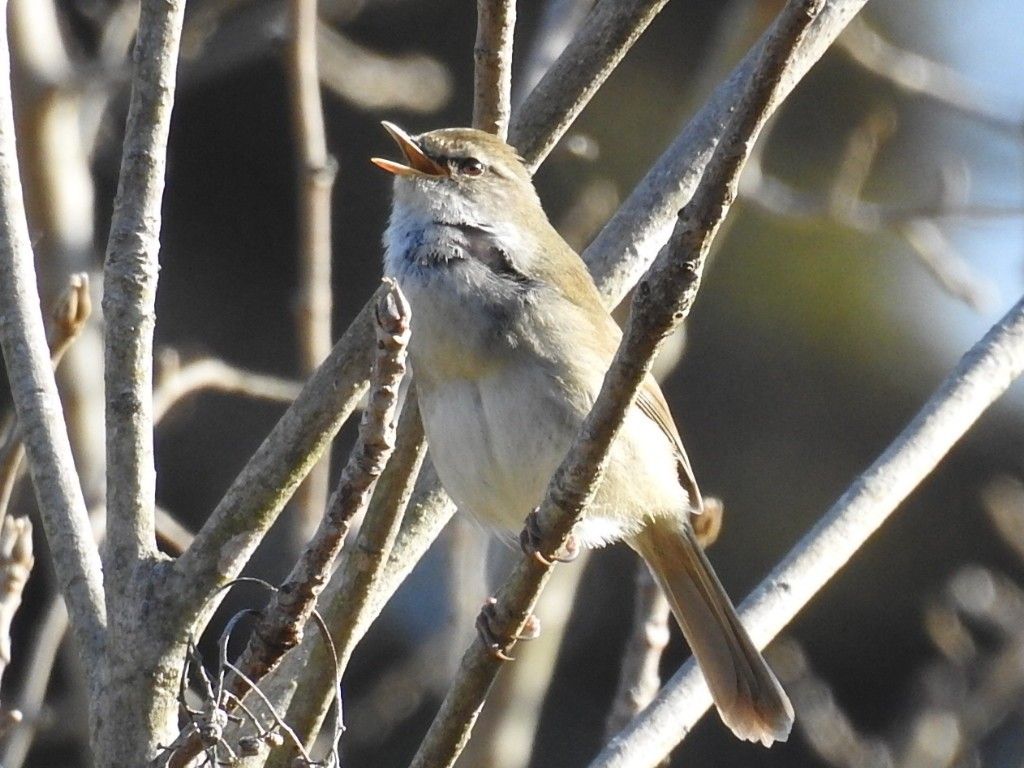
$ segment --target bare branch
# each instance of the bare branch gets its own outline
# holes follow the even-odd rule
[[[576,35],[514,115],[508,131],[509,143],[518,149],[530,171],[534,172],[663,6],[667,0],[599,0]]]
[[[61,587],[75,623],[76,638],[90,673],[89,682],[94,694],[100,681],[107,621],[99,555],[93,540],[81,487],[77,476],[49,356],[39,302],[17,161],[10,84],[10,66],[6,20],[6,2],[0,2],[0,340],[19,425],[25,446],[40,511]]]
[[[331,198],[338,165],[327,149],[317,61],[317,0],[289,0],[289,32],[287,58],[292,129],[296,144],[296,167],[298,179],[299,285],[296,313],[300,371],[304,377],[312,374],[328,354],[332,346],[331,237]],[[312,534],[322,516],[329,489],[330,449],[298,488],[296,500],[300,521],[300,537],[303,542]]]
[[[699,287],[703,266],[711,241],[734,199],[739,172],[780,90],[780,80],[798,42],[821,7],[824,0],[803,0],[786,4],[754,70],[748,87],[734,108],[734,116],[692,200],[679,215],[679,221],[670,240],[636,290],[629,324],[595,403],[567,455],[553,477],[535,518],[541,558],[525,555],[497,595],[488,623],[499,642],[498,654],[478,637],[466,652],[458,674],[412,764],[413,768],[452,766],[468,740],[472,726],[501,665],[525,629],[538,598],[555,562],[567,546],[573,527],[590,502],[602,474],[609,449],[622,424],[661,340],[688,315]]]
[[[175,580],[168,586],[169,594],[183,610],[206,603],[214,593],[237,575],[298,484],[354,409],[367,386],[372,359],[373,338],[372,323],[374,308],[382,293],[382,287],[353,321],[327,358],[252,457],[196,536],[191,547],[174,564]]]
[[[991,97],[986,97],[979,85],[948,66],[911,51],[899,47],[884,38],[863,19],[851,21],[844,34],[837,39],[837,46],[861,66],[904,91],[927,98],[949,107],[971,118],[1021,138],[1024,137],[1024,116],[1011,117],[994,105]]]
[[[515,0],[477,0],[477,33],[474,51],[475,60],[473,127],[507,138],[511,110],[512,58],[516,11]]]
[[[935,222],[925,219],[911,219],[895,225],[895,229],[912,249],[918,260],[935,280],[947,293],[979,312],[985,311],[992,306],[995,292],[993,286],[977,275],[968,263],[962,258],[953,245]]]
[[[691,197],[716,146],[727,129],[738,94],[745,88],[762,54],[767,41],[774,33],[774,27],[764,34],[724,83],[717,88],[703,108],[693,118],[650,170],[583,255],[607,304],[616,305],[645,271],[671,233],[677,212]],[[782,81],[775,108],[820,57],[867,0],[827,0],[820,14],[796,51]]]
[[[325,594],[324,619],[331,631],[340,674],[344,674],[354,648],[370,623],[371,598],[378,589],[413,490],[413,484],[427,450],[417,401],[411,390],[406,399],[398,427],[395,452],[381,478],[354,545],[344,552],[337,572]],[[325,644],[318,638],[296,683],[302,694],[292,700],[286,717],[306,744],[312,744],[334,698],[332,688],[321,671],[328,662]]]
[[[349,652],[362,639],[370,625],[379,615],[387,602],[420,560],[455,512],[455,506],[441,488],[432,464],[425,462],[418,478],[397,536],[384,565],[368,595],[366,605],[359,613],[356,624],[350,631]],[[318,635],[309,637],[299,649],[287,656],[276,674],[288,682],[287,690],[281,692],[281,698],[293,701],[286,717],[303,732],[312,726],[323,702],[330,699],[332,682],[326,679],[321,667],[309,660],[315,656],[322,659],[325,649]],[[344,583],[343,572],[339,569],[322,598],[328,604],[325,612],[328,625],[338,626],[336,619],[348,615],[349,602],[341,587]],[[406,486],[411,474],[404,470],[395,457],[385,472],[385,477],[393,471],[395,479],[387,484],[396,489],[386,494],[395,501],[381,502],[381,510],[389,509],[408,493]],[[287,750],[276,750],[266,768],[291,768],[291,755]],[[400,443],[399,449],[408,450],[408,444]],[[302,691],[301,697],[291,697],[298,690]]]
[[[23,722],[0,742],[0,760],[6,768],[21,768],[32,744],[38,723],[43,712],[47,689],[57,655],[66,633],[69,619],[65,604],[59,595],[53,595],[41,611],[41,615],[28,646],[29,650],[25,664],[25,680],[17,699],[17,707],[23,716]]]
[[[365,510],[394,447],[399,383],[406,372],[406,348],[409,338],[409,308],[397,285],[389,281],[378,304],[377,319],[377,353],[371,378],[373,386],[367,407],[364,411],[357,440],[321,523],[312,539],[280,589],[263,612],[237,665],[254,682],[258,682],[279,663],[282,656],[301,641],[305,625],[309,619],[355,515]],[[246,688],[232,685],[232,692],[241,696]]]
[[[365,110],[399,109],[416,113],[432,113],[444,107],[451,98],[453,87],[452,77],[447,68],[435,58],[419,53],[389,55],[361,46],[328,25],[320,22],[317,31],[317,51],[320,68],[319,76],[323,86],[342,98]]]
[[[294,401],[303,388],[300,382],[244,370],[212,357],[189,362],[170,373],[156,387],[153,397],[153,418],[157,424],[178,404],[185,398],[205,390],[211,390],[242,395],[256,399],[287,403]]]
[[[110,521],[104,573],[111,599],[120,600],[136,565],[156,553],[153,514],[155,499],[155,474],[153,452],[152,388],[153,342],[162,199],[165,179],[166,151],[174,93],[179,42],[185,6],[184,0],[143,0],[134,55],[134,75],[120,173],[104,267],[105,372],[107,449],[107,507]]]
[[[781,179],[764,171],[759,152],[753,156],[741,181],[740,189],[744,200],[773,215],[793,219],[819,219],[832,221],[850,229],[869,235],[891,234],[900,238],[910,247],[910,252],[948,294],[980,312],[991,304],[993,290],[961,257],[937,225],[937,220],[970,210],[956,202],[940,201],[931,208],[895,206],[863,200],[860,196],[882,142],[895,128],[895,115],[884,111],[871,114],[853,131],[834,183],[827,198],[798,190]],[[984,209],[976,209],[972,213],[982,215]],[[1004,208],[991,213],[1008,213]]]
[[[757,647],[765,647],[826,584],[928,474],[976,420],[1024,370],[1024,300],[1020,301],[972,348],[905,429],[867,471],[858,478],[823,518],[793,549],[741,606],[740,615]],[[589,768],[639,768],[656,764],[673,748],[710,706],[711,699],[698,668],[691,660],[672,678],[653,703],[601,752]]]
[[[32,526],[28,518],[6,515],[0,525],[0,680],[11,660],[11,623],[21,603],[24,589],[34,564],[32,540]],[[5,708],[4,712],[12,712]]]
[[[616,734],[653,700],[661,686],[659,667],[662,654],[670,639],[669,618],[669,605],[666,597],[654,580],[645,563],[638,560],[635,581],[633,627],[624,652],[617,690],[606,723],[606,738],[610,738]]]
[[[48,319],[47,334],[51,365],[56,369],[67,350],[83,328],[91,310],[91,300],[89,296],[88,277],[84,272],[71,276],[68,287],[58,300]],[[0,448],[0,518],[7,514],[24,455],[24,448],[16,422],[12,420],[8,433],[8,439]]]

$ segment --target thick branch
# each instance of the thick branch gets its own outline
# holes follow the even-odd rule
[[[970,350],[908,426],[870,468],[858,478],[815,527],[794,548],[741,606],[741,618],[758,647],[766,646],[827,583],[930,472],[977,419],[1024,370],[1024,298]],[[653,703],[602,751],[589,768],[640,768],[658,763],[710,707],[711,699],[698,667],[691,660],[672,678]]]
[[[739,103],[735,105],[734,118],[709,165],[692,202],[682,211],[672,238],[638,286],[628,326],[595,403],[567,455],[552,478],[537,516],[541,558],[525,555],[497,595],[489,625],[501,642],[500,655],[478,638],[466,652],[458,674],[412,764],[413,768],[452,766],[468,740],[473,724],[502,663],[524,629],[555,561],[566,546],[574,526],[588,506],[603,473],[608,451],[622,424],[661,340],[686,318],[696,296],[709,246],[734,197],[740,170],[779,90],[779,83],[795,47],[824,0],[794,0],[784,8]]]
[[[156,554],[153,513],[155,501],[155,474],[153,452],[152,387],[153,344],[162,200],[165,179],[166,151],[175,87],[177,57],[185,4],[184,0],[143,0],[134,54],[134,76],[119,180],[104,268],[105,369],[107,456],[107,506],[109,518],[109,537],[105,560],[105,575],[112,596],[123,592],[136,564]]]
[[[503,139],[507,137],[511,108],[511,89],[513,45],[516,11],[515,0],[477,0],[477,33],[474,52],[475,61],[473,127],[498,135]]]
[[[100,681],[106,620],[99,554],[94,543],[81,487],[77,476],[53,374],[39,302],[17,160],[10,88],[10,63],[7,45],[6,3],[0,0],[0,344],[40,511],[61,588],[74,621],[75,631],[94,694]]]
[[[535,171],[663,6],[668,0],[600,0],[589,14],[578,32],[513,117],[508,133],[509,143],[518,149],[531,172]]]
[[[746,87],[775,28],[765,33],[723,84],[717,88],[707,103],[693,118],[650,170],[583,255],[607,303],[616,305],[642,275],[672,231],[677,212],[692,196],[714,150],[727,128],[738,96]],[[784,76],[772,111],[806,73],[867,0],[827,0],[811,29],[798,47]]]

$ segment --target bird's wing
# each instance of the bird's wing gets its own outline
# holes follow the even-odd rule
[[[642,383],[637,396],[636,404],[640,411],[652,420],[670,440],[676,455],[679,478],[681,483],[690,496],[693,512],[698,513],[702,510],[703,502],[689,459],[685,451],[681,438],[659,386],[652,376],[647,375]]]
[[[556,264],[560,267],[544,275],[544,279],[560,288],[564,295],[572,297],[573,301],[582,305],[588,305],[591,310],[590,317],[596,320],[595,334],[584,342],[595,344],[610,363],[621,340],[621,330],[603,304],[592,278],[583,261],[552,228],[551,244],[566,252],[563,258],[549,260],[548,264]],[[636,401],[637,408],[660,428],[672,444],[676,458],[680,483],[689,495],[694,513],[701,513],[703,506],[703,501],[681,438],[659,386],[653,377],[648,374],[642,383]]]

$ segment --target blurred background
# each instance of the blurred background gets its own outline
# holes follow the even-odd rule
[[[665,354],[664,387],[704,491],[724,500],[724,530],[710,557],[737,603],[891,441],[969,346],[1020,297],[1024,288],[1024,5],[1014,0],[875,0],[794,92],[765,136],[713,258],[682,343]],[[673,766],[1020,766],[1024,761],[1024,390],[1018,385],[989,413],[768,652],[794,699],[799,719],[791,741],[768,750],[739,742],[710,714],[674,754]],[[206,357],[291,382],[305,378],[295,333],[298,281],[296,156],[283,51],[284,4],[267,0],[190,0],[169,151],[158,303],[158,382]],[[319,49],[328,148],[339,164],[332,205],[334,336],[345,328],[378,283],[391,184],[367,159],[394,151],[378,121],[390,119],[413,132],[470,122],[476,5],[466,0],[323,0]],[[125,59],[135,21],[132,4],[109,0],[11,0],[11,34],[21,159],[44,304],[51,303],[74,270],[98,275],[116,182],[127,99]],[[671,0],[536,175],[549,216],[581,250],[782,6],[771,0]],[[538,608],[547,631],[509,666],[460,766],[495,768],[584,766],[599,750],[631,621],[635,560],[617,546],[563,569]],[[475,612],[510,559],[475,524],[455,518],[359,648],[345,680],[344,765],[406,766],[427,727],[472,631]],[[283,411],[283,403],[204,391],[177,402],[157,426],[158,503],[194,531]],[[3,751],[4,766],[82,766],[85,729],[73,646],[61,649],[44,703],[13,736],[22,754]],[[77,342],[60,371],[89,503],[102,505],[102,351],[96,331]],[[54,612],[52,579],[42,553],[15,628],[13,665],[4,681],[4,700],[21,701],[29,687],[26,660],[54,635],[39,628]],[[543,68],[545,14],[585,9],[586,1],[520,2],[514,88],[520,96]],[[287,511],[251,569],[274,581],[285,575],[307,524]],[[661,668],[671,674],[688,654],[675,628]],[[23,483],[12,509],[30,510],[32,493]],[[335,465],[352,440],[351,425],[338,437]]]

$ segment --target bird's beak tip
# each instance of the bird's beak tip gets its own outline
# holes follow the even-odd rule
[[[385,120],[381,124],[398,145],[407,161],[408,166],[379,158],[372,158],[371,162],[384,170],[397,175],[418,175],[435,177],[448,175],[447,169],[426,155],[409,134],[397,125]]]

